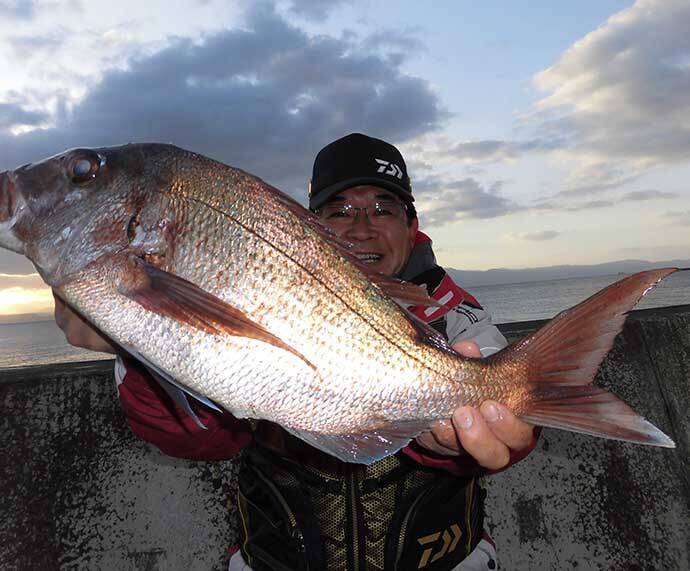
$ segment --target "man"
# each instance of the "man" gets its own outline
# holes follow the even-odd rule
[[[369,466],[343,463],[295,438],[273,423],[238,420],[195,403],[191,406],[206,430],[169,399],[159,385],[136,363],[119,360],[116,369],[121,404],[133,431],[171,455],[206,460],[231,458],[243,449],[238,486],[238,505],[242,521],[241,549],[231,557],[230,570],[385,569],[471,570],[495,568],[495,552],[489,539],[483,536],[483,494],[476,477],[488,470],[504,469],[534,446],[533,430],[498,403],[484,402],[478,410],[460,406],[449,421],[439,423],[401,451]],[[472,357],[486,356],[502,347],[506,342],[474,298],[458,287],[436,263],[429,238],[420,232],[405,163],[397,148],[383,141],[355,133],[327,145],[316,157],[310,189],[310,209],[336,234],[351,244],[353,252],[371,268],[424,286],[443,307],[411,307],[411,312],[440,331],[459,352]],[[56,319],[72,344],[100,350],[115,351],[97,332],[84,325],[60,300],[56,300]]]

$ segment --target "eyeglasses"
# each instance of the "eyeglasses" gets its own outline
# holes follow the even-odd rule
[[[356,207],[347,203],[340,203],[328,204],[321,208],[316,210],[316,214],[323,220],[331,224],[347,224],[355,222],[360,211],[364,211],[370,224],[375,225],[385,224],[387,220],[396,219],[402,220],[406,218],[407,207],[402,203],[391,200],[379,201],[371,205],[364,207]]]

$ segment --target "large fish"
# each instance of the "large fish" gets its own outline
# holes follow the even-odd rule
[[[626,278],[553,319],[540,330],[487,359],[467,359],[454,352],[434,330],[416,319],[399,304],[434,304],[418,287],[372,273],[305,208],[252,175],[174,146],[158,144],[134,144],[111,148],[77,149],[0,175],[0,245],[30,258],[44,280],[73,308],[146,366],[179,401],[178,389],[242,418],[269,419],[315,446],[345,461],[367,463],[395,452],[437,420],[449,418],[456,407],[494,398],[531,423],[628,441],[671,447],[674,442],[613,395],[590,384],[632,305],[674,269],[648,271]]]

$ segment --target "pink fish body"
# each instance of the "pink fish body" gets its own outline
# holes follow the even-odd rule
[[[398,450],[436,420],[449,418],[456,406],[496,399],[530,422],[596,435],[662,446],[674,446],[669,438],[611,394],[590,384],[630,309],[652,287],[674,269],[654,270],[626,278],[555,318],[537,332],[487,359],[466,359],[454,352],[440,335],[410,315],[400,304],[433,304],[419,288],[372,273],[308,211],[283,194],[249,174],[170,145],[142,144],[99,149],[78,149],[0,175],[0,246],[28,256],[44,279],[71,306],[154,373],[162,382],[240,417],[272,420],[315,446],[347,461],[368,463]]]

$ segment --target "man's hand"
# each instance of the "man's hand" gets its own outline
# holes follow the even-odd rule
[[[65,335],[67,342],[74,346],[96,351],[114,354],[118,352],[107,338],[103,336],[100,332],[75,312],[60,298],[53,292],[55,307],[54,313],[56,322]]]
[[[457,407],[450,421],[438,421],[431,430],[419,436],[416,441],[427,449],[442,455],[455,456],[466,453],[470,455],[482,466],[491,470],[496,470],[504,467],[509,463],[511,450],[520,450],[529,446],[533,439],[533,426],[520,420],[501,404],[493,401],[484,401],[478,409],[467,406]],[[466,341],[455,344],[453,348],[466,357],[482,357],[476,343]]]

